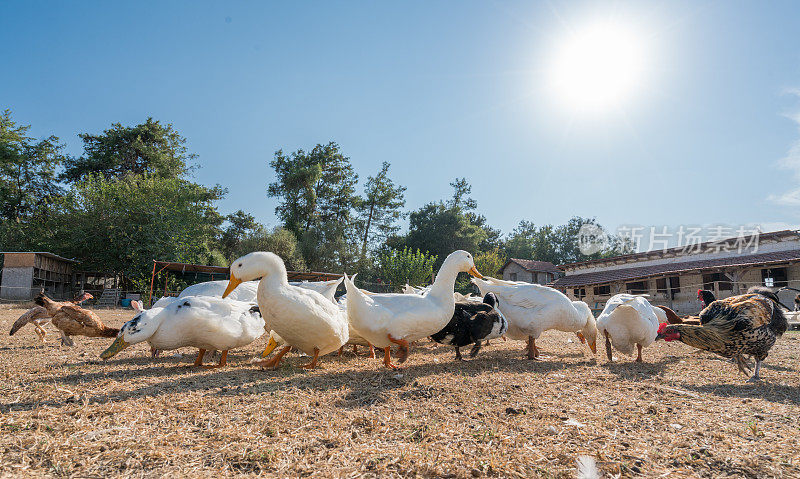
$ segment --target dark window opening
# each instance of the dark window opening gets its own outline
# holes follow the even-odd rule
[[[595,286],[594,289],[594,295],[597,296],[609,295],[611,294],[610,285],[606,285],[602,286]]]
[[[665,278],[660,278],[656,279],[656,290],[658,293],[671,294],[672,299],[674,299],[676,294],[680,291],[680,280],[678,276],[673,276]]]
[[[702,275],[704,289],[714,291],[714,283],[718,283],[719,291],[732,291],[733,285],[730,279],[725,273],[708,273]]]
[[[764,286],[771,287],[783,287],[788,286],[788,277],[786,268],[770,268],[761,270],[762,280]]]
[[[510,280],[513,281],[517,281],[517,273],[510,273]]]
[[[638,281],[636,282],[632,282],[626,283],[626,290],[631,294],[644,294],[648,293],[648,285],[647,281]]]
[[[576,298],[581,299],[585,297],[586,296],[586,292],[585,288],[575,288],[577,289],[573,289],[573,294]]]

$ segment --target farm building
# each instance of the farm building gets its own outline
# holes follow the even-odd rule
[[[76,261],[47,252],[2,252],[4,258],[0,288],[0,299],[23,301],[33,299],[40,290],[44,289],[47,294],[56,299],[71,299],[73,295],[73,266]]]
[[[742,246],[742,237],[696,244],[690,248],[682,247],[637,253],[582,262],[559,265],[566,275],[554,281],[553,286],[563,291],[571,298],[585,300],[594,311],[601,310],[608,299],[618,293],[648,294],[652,303],[668,306],[680,314],[693,314],[698,312],[700,306],[696,297],[698,288],[711,290],[719,299],[745,292],[750,286],[761,285],[773,287],[790,286],[800,289],[800,232],[793,229],[759,234],[758,241]],[[780,296],[785,304],[792,304],[796,291],[783,291]]]
[[[498,272],[502,275],[502,279],[512,281],[523,281],[538,284],[548,284],[552,282],[563,275],[556,265],[545,261],[539,261],[511,258],[504,265]]]

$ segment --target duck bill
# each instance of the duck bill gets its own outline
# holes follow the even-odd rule
[[[484,279],[484,278],[479,272],[474,265],[468,272],[471,276],[476,277],[480,279]]]
[[[262,352],[261,357],[267,357],[278,345],[274,338],[270,336],[268,344],[265,350]]]
[[[596,342],[597,341],[588,341],[588,345],[593,354],[595,354],[597,353]]]
[[[122,335],[119,335],[116,339],[107,349],[100,354],[100,358],[104,360],[109,359],[117,354],[131,345],[125,341]]]
[[[237,278],[232,274],[231,274],[228,285],[227,286],[221,298],[225,298],[239,286],[242,282],[243,281]]]

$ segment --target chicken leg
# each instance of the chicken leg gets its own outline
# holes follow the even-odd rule
[[[759,375],[759,373],[761,364],[760,360],[756,359],[755,362],[755,367],[753,376],[746,382],[749,382],[754,383],[762,381]]]

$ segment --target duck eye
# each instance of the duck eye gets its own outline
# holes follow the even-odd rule
[[[240,269],[242,267],[242,263],[239,263],[238,266]]]

